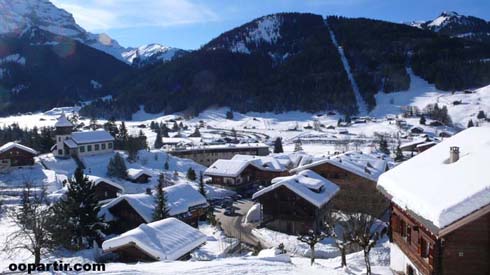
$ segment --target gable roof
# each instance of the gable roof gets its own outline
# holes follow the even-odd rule
[[[134,180],[138,179],[139,177],[143,175],[148,175],[146,176],[152,177],[152,173],[143,169],[130,168],[126,171],[129,179]]]
[[[182,183],[164,188],[167,199],[167,205],[169,209],[169,215],[173,216],[188,212],[190,208],[202,205],[203,207],[208,205],[206,198],[202,195],[190,185],[186,183]],[[125,194],[114,199],[101,207],[101,214],[105,214],[107,219],[111,220],[112,216],[108,210],[124,200],[140,215],[142,219],[146,221],[147,223],[152,221],[153,212],[155,207],[155,196],[144,193],[139,194]]]
[[[471,127],[447,139],[399,165],[393,169],[380,176],[378,183],[378,189],[390,196],[393,202],[403,209],[413,212],[418,220],[434,231],[444,228],[490,204],[490,170],[488,166],[490,159],[490,127]],[[449,163],[449,154],[451,146],[458,146],[460,150],[460,159],[453,163]]]
[[[231,160],[220,159],[213,163],[210,167],[205,170],[204,174],[210,176],[236,177],[247,167],[251,165],[262,171],[279,172],[287,171],[284,160],[280,161],[275,157],[269,156],[265,156],[241,155],[239,154],[234,156]]]
[[[96,176],[90,175],[88,175],[87,178],[95,184],[93,185],[98,185],[98,184],[103,182],[116,188],[124,192],[124,188],[120,185],[108,179]]]
[[[35,150],[31,148],[20,144],[15,142],[8,142],[0,147],[0,153],[3,153],[14,148],[16,148],[20,150],[25,151],[31,154],[36,155],[39,153]]]
[[[310,170],[304,170],[293,176],[281,177],[274,178],[271,185],[258,191],[259,192],[254,193],[252,199],[256,199],[267,193],[268,193],[282,186],[287,188],[312,204],[317,208],[321,208],[324,204],[328,203],[335,194],[339,191],[339,187],[337,185],[322,177],[316,173]]]
[[[295,173],[321,165],[328,163],[345,170],[370,180],[376,182],[379,176],[389,168],[388,161],[379,156],[371,154],[363,154],[365,153],[351,151],[343,154],[337,155],[331,157],[327,157],[311,163],[296,168],[291,170],[292,173]]]
[[[175,218],[169,218],[162,220],[146,224],[142,224],[136,228],[126,232],[117,237],[104,241],[102,247],[104,251],[113,251],[120,247],[133,243],[140,249],[152,257],[156,260],[177,260],[186,254],[198,247],[205,242],[207,237],[203,233],[189,225]]]
[[[103,142],[114,141],[114,136],[113,138],[111,134],[104,130],[98,130],[94,131],[74,132],[71,134],[71,138],[75,143],[80,144],[92,143]]]

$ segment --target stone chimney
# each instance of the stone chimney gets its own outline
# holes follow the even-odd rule
[[[455,146],[451,146],[453,147],[450,147],[450,152],[449,163],[453,163],[459,160],[459,147]]]
[[[150,188],[146,188],[146,194],[151,195],[152,195],[152,189]]]

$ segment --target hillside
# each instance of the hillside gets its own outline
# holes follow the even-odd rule
[[[184,111],[193,116],[209,106],[228,106],[238,111],[277,112],[296,110],[311,112],[333,110],[348,114],[356,114],[366,101],[368,112],[376,106],[375,95],[380,91],[388,93],[409,89],[410,78],[405,67],[412,67],[415,74],[434,84],[438,89],[449,91],[480,87],[490,84],[490,62],[485,62],[490,56],[490,48],[482,43],[455,38],[402,24],[361,18],[353,19],[331,16],[325,20],[320,16],[312,14],[284,13],[262,17],[224,33],[211,41],[200,49],[176,60],[139,71],[132,77],[119,82],[110,88],[122,92],[111,102],[96,102],[81,111],[87,115],[118,116],[128,118],[144,104],[146,111],[152,113]]]

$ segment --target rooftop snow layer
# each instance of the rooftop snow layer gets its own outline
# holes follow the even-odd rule
[[[134,180],[138,179],[141,175],[145,174],[151,177],[152,175],[151,173],[142,169],[129,168],[128,170],[127,168],[127,175],[129,179]]]
[[[331,164],[360,176],[376,182],[378,178],[381,174],[387,170],[388,166],[388,162],[384,159],[383,159],[371,154],[365,154],[358,152],[346,152],[346,153],[338,155],[331,157],[324,158],[306,165],[301,166],[290,171],[294,173],[320,165],[327,163]]]
[[[87,176],[89,180],[93,182],[96,186],[97,185],[102,182],[104,182],[119,189],[123,192],[124,192],[124,188],[120,185],[112,181],[105,178],[100,177],[91,175],[90,175],[88,176]]]
[[[319,208],[330,201],[330,200],[339,190],[338,186],[314,172],[309,170],[304,170],[295,175],[286,177],[279,177],[272,180],[272,185],[262,189],[255,193],[254,193],[252,198],[255,199],[282,186],[284,186]]]
[[[207,205],[207,199],[187,183],[183,183],[164,188],[167,200],[167,205],[169,209],[169,216],[175,216],[187,212],[190,208],[201,205]],[[123,200],[126,200],[146,222],[151,222],[154,208],[155,206],[155,197],[145,193],[140,194],[126,194],[116,198],[107,204],[101,207],[101,214],[105,214],[106,218],[111,219],[111,215],[108,210]]]
[[[252,165],[258,169],[264,171],[278,172],[282,172],[287,170],[285,166],[279,160],[274,157],[268,156],[237,155],[236,155],[230,160],[226,160],[220,159],[213,163],[209,168],[205,170],[205,175],[212,176],[235,177],[239,175],[244,169],[250,165]]]
[[[66,117],[64,113],[63,112],[59,118],[58,117],[56,124],[55,122],[55,127],[73,127],[73,125]]]
[[[158,221],[147,224],[142,224],[136,228],[126,232],[119,236],[105,241],[102,245],[103,251],[111,251],[119,247],[134,243],[137,247],[150,255],[157,260],[177,260],[183,256],[206,242],[206,236],[198,230],[187,224],[175,218],[168,218],[163,220]]]
[[[490,204],[490,170],[488,166],[490,159],[490,127],[474,127],[465,130],[447,139],[381,175],[378,182],[379,188],[393,197],[392,201],[401,207],[412,211],[430,222],[439,229],[443,228],[468,215],[482,207]],[[453,163],[449,163],[450,146],[458,146],[460,150],[460,159]]]
[[[13,148],[17,148],[19,149],[30,153],[36,155],[39,153],[33,149],[23,145],[19,144],[15,142],[9,142],[0,147],[0,153],[6,152],[7,151]]]
[[[78,144],[94,143],[103,142],[114,141],[114,136],[113,138],[111,134],[104,130],[97,130],[97,131],[75,132],[72,133],[71,137],[74,142]]]

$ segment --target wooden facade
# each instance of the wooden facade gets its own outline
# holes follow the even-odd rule
[[[230,159],[239,154],[244,155],[248,155],[265,156],[269,154],[269,148],[266,146],[255,146],[252,145],[248,146],[234,146],[228,147],[224,146],[220,147],[196,148],[195,149],[175,150],[168,152],[174,156],[193,160],[198,163],[205,166],[209,166],[219,159]]]
[[[131,242],[126,245],[122,246],[112,249],[105,251],[117,254],[117,259],[121,262],[128,263],[147,262],[151,262],[159,260],[147,253],[135,243]],[[186,260],[190,259],[190,253],[193,251],[189,251],[189,252],[179,258],[178,260]]]
[[[117,194],[122,192],[122,190],[114,186],[103,181],[100,181],[95,187],[95,198],[99,201],[100,201],[117,197]]]
[[[315,206],[283,185],[277,188],[269,192],[264,194],[257,199],[261,205],[262,221],[262,225],[272,230],[295,235],[305,233],[311,229],[315,230],[320,223],[324,221],[327,211],[327,203],[320,209]]]
[[[228,177],[222,176],[210,175],[211,179],[211,184],[219,185],[225,188],[234,190],[235,191],[239,191],[244,190],[249,188],[253,185],[269,186],[273,178],[285,176],[289,175],[288,171],[282,171],[280,172],[263,170],[259,169],[253,165],[249,164],[240,174],[235,177]]]
[[[1,166],[6,168],[10,167],[25,166],[29,166],[34,165],[34,160],[35,154],[33,154],[24,150],[22,150],[16,147],[12,147],[12,148],[1,153],[0,154],[0,160]]]
[[[148,183],[151,177],[152,176],[144,173],[142,174],[141,175],[134,179],[130,179],[131,182],[136,183]]]
[[[397,246],[410,261],[403,269],[406,274],[417,272],[426,275],[449,275],[464,274],[485,275],[490,274],[490,210],[483,214],[479,214],[475,213],[470,215],[479,215],[467,223],[461,222],[460,226],[448,232],[434,232],[416,218],[411,214],[392,204],[391,229],[392,242]]]
[[[389,208],[390,202],[382,193],[378,191],[376,187],[377,183],[370,179],[358,175],[347,170],[327,162],[308,168],[317,173],[340,187],[340,190],[332,200],[331,203],[332,208],[347,212],[366,212],[377,217],[379,217]]]

